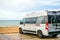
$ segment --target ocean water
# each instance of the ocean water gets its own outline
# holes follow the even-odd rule
[[[8,26],[15,25],[19,26],[20,24],[20,20],[0,20],[0,26]]]

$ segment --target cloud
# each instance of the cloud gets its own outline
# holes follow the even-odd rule
[[[0,14],[0,20],[1,18],[6,19],[20,19],[22,16],[22,19],[24,15],[28,13],[26,12],[32,12],[41,10],[52,9],[60,9],[60,5],[58,4],[60,4],[60,0],[0,0],[0,11],[1,9]],[[7,15],[7,16],[6,17],[6,15]],[[10,15],[11,15],[11,16],[10,17]]]
[[[7,11],[3,10],[0,10],[1,11],[0,14],[0,20],[5,20],[6,19],[11,20],[12,19],[13,20],[18,19],[18,15],[14,12]]]

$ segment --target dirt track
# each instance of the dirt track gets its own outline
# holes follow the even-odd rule
[[[9,34],[0,34],[0,40],[60,40],[60,38],[59,34],[57,38],[52,38],[48,37],[41,39],[36,36],[37,35],[27,34],[22,34],[16,33],[13,33]]]

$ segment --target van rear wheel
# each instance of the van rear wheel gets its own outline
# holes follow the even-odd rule
[[[23,28],[19,28],[19,33],[22,34],[23,34],[22,29]]]
[[[43,36],[42,31],[38,31],[37,34],[37,35],[39,38],[43,38]]]

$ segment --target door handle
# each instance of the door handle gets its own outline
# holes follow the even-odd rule
[[[24,25],[25,27],[25,24]]]

